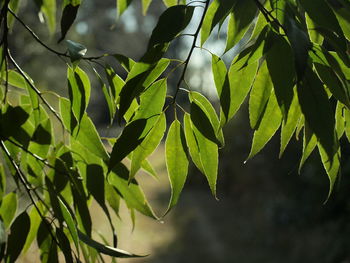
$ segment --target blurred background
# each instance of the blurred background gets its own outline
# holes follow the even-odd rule
[[[349,197],[350,178],[349,148],[344,147],[342,175],[329,201],[324,204],[328,191],[328,180],[317,153],[312,154],[299,175],[298,170],[302,141],[294,137],[283,157],[278,160],[279,146],[279,133],[261,153],[245,164],[244,160],[248,156],[253,133],[249,127],[247,107],[245,102],[240,111],[225,129],[226,146],[221,150],[218,185],[218,202],[211,195],[206,180],[195,167],[191,167],[188,179],[178,205],[161,223],[137,214],[134,230],[127,208],[122,209],[121,218],[115,218],[119,236],[119,248],[142,254],[149,254],[147,258],[129,260],[123,259],[117,261],[128,263],[141,262],[158,263],[193,262],[215,262],[219,263],[238,262],[244,263],[265,262],[306,262],[343,263],[350,262],[350,206]],[[88,49],[87,56],[93,56],[108,53],[120,53],[137,60],[145,52],[150,34],[164,8],[160,0],[153,1],[146,16],[142,15],[140,1],[133,1],[131,7],[117,20],[114,0],[83,1],[76,21],[66,38],[85,45]],[[25,71],[29,73],[42,91],[51,90],[67,97],[66,62],[44,49],[17,23],[10,38],[10,45],[14,48],[13,55]],[[165,212],[170,193],[164,161],[164,150],[162,145],[150,158],[159,174],[158,181],[141,172],[137,178],[144,187],[148,198],[158,214]],[[205,50],[195,49],[186,78],[191,88],[205,93],[215,104],[217,100],[211,73],[211,55]],[[102,136],[117,136],[117,128],[108,128],[108,111],[99,85],[92,73],[91,65],[82,63],[81,67],[91,74],[92,94],[88,110]],[[49,46],[61,51],[67,50],[64,43],[57,45],[58,34],[50,37],[46,26],[39,23],[38,10],[33,1],[22,1],[19,15]],[[191,38],[182,37],[173,43],[167,57],[185,59],[188,53]],[[106,219],[98,206],[94,204],[93,209],[95,234],[102,233],[108,235],[109,231]],[[212,37],[204,47],[221,56],[225,42],[225,33],[222,29],[219,34]],[[20,262],[35,262],[36,249],[32,248],[27,255],[23,255]],[[186,31],[193,33],[203,8],[197,8],[193,22]],[[169,80],[170,94],[178,80],[180,71],[175,71]],[[106,60],[123,78],[126,74],[111,58]],[[54,97],[47,92],[47,99],[54,101]],[[186,103],[185,93],[179,99]],[[100,72],[99,64],[91,64]],[[234,49],[227,56],[234,56]]]

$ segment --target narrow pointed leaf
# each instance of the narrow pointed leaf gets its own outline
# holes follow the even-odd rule
[[[17,201],[18,203],[17,195],[15,192],[11,192],[5,196],[4,197],[1,204],[0,209],[0,214],[4,224],[5,228],[7,229],[9,228],[17,210]]]
[[[314,135],[306,122],[304,126],[303,144],[303,148],[302,157],[299,166],[299,174],[301,170],[301,169],[305,162],[311,154],[315,148],[317,144],[317,139],[315,135],[315,133]]]
[[[68,4],[65,5],[62,13],[61,22],[61,36],[59,40],[58,39],[58,43],[62,41],[65,37],[70,28],[74,22],[77,15],[78,10],[80,6],[80,0],[76,1],[69,1]]]
[[[280,111],[275,94],[272,92],[269,99],[265,112],[261,120],[260,124],[258,128],[254,133],[252,145],[250,153],[247,159],[249,159],[256,155],[260,151],[263,149],[266,144],[272,137],[276,132],[281,125],[282,117],[281,111]]]
[[[188,167],[189,163],[187,155],[187,149],[183,130],[179,121],[175,120],[170,126],[169,130],[165,144],[165,148],[166,164],[170,182],[171,186],[171,196],[168,207],[166,214],[172,207],[175,206],[178,201],[181,192],[186,180],[188,171]]]

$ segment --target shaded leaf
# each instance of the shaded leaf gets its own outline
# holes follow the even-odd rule
[[[28,234],[30,229],[30,219],[26,211],[24,211],[18,216],[17,217],[13,223],[10,230],[10,234],[8,237],[6,254],[5,259],[6,257],[6,263],[11,263],[16,262],[17,259],[19,255],[20,255],[25,243]]]
[[[315,148],[317,144],[317,139],[309,127],[310,126],[306,123],[305,122],[304,129],[303,142],[303,146],[302,157],[299,166],[299,174],[301,170],[301,169],[305,162],[311,154]]]
[[[58,39],[58,43],[62,41],[65,37],[68,31],[74,22],[75,19],[79,8],[80,6],[80,0],[76,1],[73,2],[77,2],[75,3],[72,2],[74,1],[70,1],[69,2],[69,3],[65,5],[62,13],[61,22],[61,36],[59,40]]]

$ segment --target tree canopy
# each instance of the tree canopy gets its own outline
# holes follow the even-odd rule
[[[110,50],[95,56],[86,56],[87,47],[66,38],[84,1],[78,0],[45,0],[35,1],[39,11],[47,24],[48,36],[60,32],[57,41],[64,51],[54,49],[38,36],[21,17],[20,0],[1,0],[0,92],[0,202],[0,258],[12,263],[36,241],[42,262],[57,262],[61,252],[66,262],[102,262],[101,253],[114,257],[139,257],[117,248],[117,236],[111,213],[118,214],[120,201],[124,201],[132,214],[137,211],[158,221],[177,204],[186,180],[191,161],[205,177],[212,193],[216,198],[216,184],[218,176],[219,149],[225,146],[223,128],[233,118],[244,102],[248,101],[250,125],[254,133],[249,159],[258,154],[280,129],[280,157],[294,135],[303,142],[299,170],[313,151],[317,150],[329,179],[329,196],[340,172],[342,145],[350,140],[350,6],[349,0],[221,0],[205,1],[165,0],[152,3],[166,6],[149,38],[145,53],[136,60]],[[67,77],[65,81],[68,91],[68,98],[53,93],[54,101],[50,100],[18,62],[10,38],[17,33],[14,24],[23,27],[39,45],[66,62]],[[153,176],[157,175],[148,159],[163,140],[165,140],[165,157],[171,192],[168,208],[161,216],[155,214],[135,176],[141,169]],[[212,60],[211,68],[219,104],[219,109],[203,94],[192,89],[186,80],[192,54],[196,48],[210,53]],[[101,137],[87,111],[90,99],[92,81],[98,82],[107,106],[110,125],[120,126],[120,134],[109,138]],[[96,201],[108,218],[114,244],[106,244],[96,241],[92,235],[92,221],[89,208],[92,200]],[[168,50],[175,41],[184,37],[192,39],[185,59],[169,56]],[[213,54],[209,37],[219,31],[225,30],[226,43],[224,54]],[[116,0],[118,18],[130,5],[132,0]],[[125,72],[123,77],[107,62],[107,58],[116,60]],[[145,16],[152,0],[142,0],[142,11]],[[186,105],[178,99],[181,92],[187,95]],[[26,194],[26,201],[19,203],[20,193]],[[233,49],[235,54],[226,59],[222,57]],[[186,31],[191,23],[195,32]],[[175,82],[168,81],[175,76],[179,76]]]

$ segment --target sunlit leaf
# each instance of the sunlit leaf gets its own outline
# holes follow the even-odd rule
[[[299,166],[299,174],[301,170],[301,169],[305,162],[311,154],[315,148],[317,144],[317,139],[310,129],[308,124],[306,123],[305,122],[304,129],[303,142],[303,146],[302,157]]]
[[[165,144],[165,148],[166,164],[170,182],[171,186],[171,196],[168,207],[167,212],[174,206],[175,206],[178,200],[183,187],[185,183],[188,171],[188,167],[189,163],[187,155],[187,149],[183,130],[179,121],[175,120],[170,126],[169,130]]]
[[[12,192],[3,197],[3,199],[0,208],[0,214],[4,224],[4,225],[7,230],[10,226],[12,221],[13,220],[16,213],[17,209],[18,198],[16,193],[14,192]]]
[[[272,92],[268,101],[265,112],[257,129],[254,134],[252,145],[249,155],[247,159],[249,159],[256,155],[260,151],[263,149],[266,144],[272,137],[277,131],[281,124],[282,118],[282,114],[279,108],[275,94]]]

